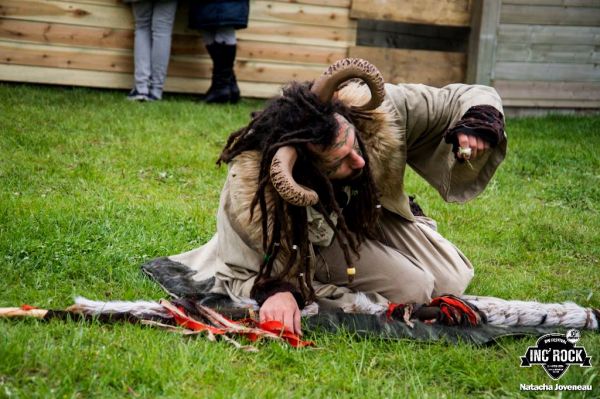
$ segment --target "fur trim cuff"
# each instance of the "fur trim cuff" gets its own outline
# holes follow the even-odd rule
[[[489,143],[492,148],[496,147],[501,141],[505,140],[504,131],[504,119],[502,113],[492,106],[488,105],[479,105],[470,108],[456,124],[445,132],[445,142],[453,144],[453,152],[458,151],[458,142],[457,133],[463,133],[481,138]]]

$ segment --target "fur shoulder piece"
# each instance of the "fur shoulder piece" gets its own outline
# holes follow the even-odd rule
[[[229,165],[229,170],[226,183],[229,191],[228,200],[225,205],[227,214],[231,221],[235,226],[239,234],[247,240],[251,247],[262,253],[262,235],[261,214],[259,206],[255,208],[251,218],[251,203],[257,191],[260,168],[261,154],[257,151],[245,151],[234,158]],[[273,190],[270,185],[266,190],[267,210],[269,215],[272,215],[273,205]],[[272,220],[269,216],[268,221],[268,230],[272,231]]]
[[[249,246],[258,252],[262,253],[262,217],[259,204],[251,211],[251,204],[257,191],[261,157],[259,151],[245,151],[236,156],[229,166],[229,171],[226,185],[228,192],[226,201],[223,205],[228,216],[238,235],[244,239]],[[267,223],[268,237],[272,237],[273,227],[273,217],[275,210],[275,204],[274,199],[277,194],[273,186],[269,183],[265,189],[265,196],[267,212]],[[281,253],[285,256],[291,252],[286,239],[281,239]]]

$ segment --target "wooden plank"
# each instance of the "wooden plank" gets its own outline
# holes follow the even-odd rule
[[[0,39],[15,41],[20,40],[28,42],[79,47],[132,50],[133,45],[133,30],[127,30],[88,27],[60,24],[54,24],[32,21],[0,19]],[[335,61],[346,56],[346,50],[339,48],[332,48],[291,44],[267,43],[253,41],[239,40],[237,55],[238,59],[256,59],[289,63],[329,65]],[[173,34],[172,55],[206,55],[206,51],[200,37],[196,35]]]
[[[297,4],[301,4],[321,6],[332,7],[337,7],[349,9],[351,4],[351,0],[269,0],[272,2],[290,3]],[[71,0],[72,3],[95,4],[103,5],[124,6],[122,0]]]
[[[501,10],[500,23],[540,25],[586,26],[598,26],[600,23],[600,8],[584,7],[537,6],[503,4]]]
[[[133,58],[130,52],[115,50],[107,50],[87,49],[37,45],[4,41],[0,41],[0,63],[15,65],[23,65],[101,71],[108,71],[124,73],[133,73]],[[300,68],[296,65],[238,60],[236,64],[236,72],[241,80],[271,83],[282,83],[292,80],[312,80],[323,72],[325,66],[314,66],[304,65]],[[204,57],[194,57],[176,56],[171,58],[168,75],[195,78],[207,78],[211,77],[212,62]]]
[[[133,45],[133,30],[129,29],[120,29],[102,28],[33,21],[5,19],[0,19],[0,39],[19,40],[31,42],[86,47],[110,48],[119,49],[132,49]],[[174,35],[174,42],[178,42],[176,34]]]
[[[377,1],[367,0],[353,0],[350,14],[351,18],[362,19],[366,19],[389,20],[393,21],[437,25],[464,26],[469,26],[470,22],[471,4],[471,0],[381,0]]]
[[[241,40],[238,43],[237,60],[275,61],[279,63],[293,64],[297,67],[302,67],[306,65],[323,65],[328,66],[338,60],[347,56],[347,50],[342,48],[332,48],[291,44],[269,43]]]
[[[251,3],[250,10],[248,29],[252,29],[255,25],[267,22],[274,24],[278,24],[284,27],[292,25],[302,29],[297,36],[302,37],[314,28],[326,28],[330,30],[343,31],[350,31],[354,32],[356,28],[356,22],[349,18],[349,9],[345,8],[296,4],[292,2],[280,1],[255,0]],[[191,32],[188,28],[188,4],[185,2],[181,2],[175,17],[174,32],[183,33]],[[246,30],[246,29],[236,31],[238,35]]]
[[[600,62],[600,52],[596,51],[597,46],[591,45],[567,45],[516,43],[499,43],[497,49],[497,54],[496,59],[501,62],[506,61],[538,62],[545,63],[555,62],[562,63],[570,63],[581,64],[596,63]]]
[[[566,81],[595,82],[600,81],[600,65],[592,64],[538,63],[516,62],[497,62],[495,69],[495,79],[504,80],[537,80],[541,77],[548,81]]]
[[[337,7],[349,9],[351,5],[352,0],[269,0],[272,2],[276,2],[298,4],[302,4],[320,6],[333,7]],[[250,8],[254,3],[254,1],[251,1]]]
[[[300,25],[287,23],[273,22],[252,21],[247,29],[237,31],[237,37],[241,39],[269,42],[301,44],[343,48],[345,49],[354,44],[356,37],[356,28],[346,29],[324,26],[316,26],[308,28],[304,25]]]
[[[132,76],[128,74],[109,72],[104,72],[37,67],[31,66],[20,66],[0,64],[0,80],[4,81],[38,83],[121,89],[130,89],[132,84]],[[586,108],[600,108],[600,100],[527,99],[515,97],[504,99],[504,106],[545,107]],[[204,93],[208,88],[211,82],[207,79],[194,79],[174,77],[168,77],[165,89],[168,92],[193,93]],[[240,82],[241,91],[244,97],[268,98],[279,93],[280,88],[279,84]]]
[[[474,2],[472,9],[471,32],[467,61],[466,82],[489,85],[493,77],[493,73],[496,56],[496,37],[498,28],[500,11],[500,3],[495,0],[479,0]]]
[[[109,5],[103,5],[52,0],[3,0],[0,4],[0,15],[12,18],[48,22],[48,17],[52,18],[52,22],[57,22],[78,25],[123,29],[130,29],[133,25],[132,13],[125,7],[117,7]],[[355,29],[357,23],[349,19],[349,10],[337,7],[329,7],[272,2],[257,0],[252,3],[250,14],[251,21],[262,21],[315,26],[323,26],[350,29]],[[179,15],[175,25],[177,29],[181,29],[181,24],[184,19],[185,15]]]
[[[272,83],[285,83],[292,80],[304,81],[308,80],[312,80],[320,76],[326,68],[323,66],[314,66],[304,65],[300,67],[296,65],[288,65],[263,62],[237,61],[235,69],[241,80]]]
[[[563,44],[578,45],[600,45],[600,26],[592,27],[550,26],[530,25],[508,24],[500,24],[498,32],[498,43],[522,43],[555,44],[559,45]]]
[[[518,99],[522,100],[535,99],[570,100],[570,101],[591,100],[600,101],[600,82],[590,82],[586,83],[578,82],[558,82],[536,81],[522,81],[494,80],[494,86],[503,99]]]
[[[251,6],[251,19],[267,21],[290,21],[294,23],[300,23],[347,27],[352,26],[349,16],[350,0],[253,0]],[[123,4],[121,0],[74,0],[68,1],[46,0],[37,1],[25,0],[2,0],[8,6],[12,3],[21,3],[34,2],[39,4],[48,3],[59,3],[58,7],[65,7],[67,3],[71,5],[70,9],[79,9],[79,13],[95,13],[98,9],[92,6],[113,7],[129,12],[129,5]],[[187,10],[187,5],[183,3],[179,5],[179,12]]]
[[[349,9],[351,6],[352,0],[277,0],[282,2],[293,3],[313,5],[321,5],[331,7],[339,7]],[[251,6],[252,8],[252,3]]]
[[[297,4],[313,5],[317,6],[336,7],[350,9],[351,4],[352,0],[269,0],[272,2],[288,3]],[[255,1],[251,1],[250,6],[251,8]]]
[[[128,73],[132,73],[133,69],[133,58],[131,52],[112,50],[82,49],[63,47],[37,45],[19,42],[0,41],[0,63],[15,65],[25,65],[49,67],[69,69],[79,69],[101,71],[107,71]]]
[[[591,115],[598,114],[598,108],[592,106],[588,107],[534,107],[512,106],[504,106],[504,114],[506,118],[529,117],[545,117],[549,115],[555,115],[559,114],[566,115]]]
[[[525,107],[548,108],[566,108],[571,109],[575,108],[596,109],[600,108],[600,100],[564,100],[542,99],[508,99],[503,101],[503,107]]]
[[[261,41],[279,43],[288,43],[342,48],[346,48],[355,43],[356,37],[356,28],[350,28],[346,29],[327,25],[323,26],[314,26],[307,29],[306,25],[289,23],[256,21],[252,20],[247,29],[237,31],[238,38],[256,41]],[[102,16],[89,21],[81,21],[68,12],[56,6],[50,11],[43,15],[32,15],[38,9],[42,9],[43,2],[39,0],[24,1],[17,6],[11,6],[10,10],[6,5],[16,0],[3,0],[0,4],[0,16],[3,12],[11,18],[4,19],[0,21],[9,21],[18,20],[31,22],[36,21],[40,23],[66,25],[73,25],[71,32],[78,26],[87,28],[108,29],[108,32],[126,30],[131,31],[133,26],[129,11],[115,8],[95,6],[103,11]],[[198,32],[191,31],[186,28],[187,21],[181,16],[177,16],[174,31],[174,37],[181,37],[191,36],[199,37]],[[88,7],[85,12],[93,12]],[[66,2],[57,2],[61,4]]]
[[[503,4],[524,5],[547,5],[551,6],[574,7],[600,7],[600,0],[503,0],[502,2]]]
[[[290,3],[286,3],[258,0],[252,2],[250,9],[250,18],[254,21],[261,21],[278,22],[344,28],[350,28],[355,29],[357,23],[349,19],[349,10],[344,8],[306,5]]]
[[[93,4],[105,6],[110,6],[122,8],[130,8],[130,4],[126,4],[121,0],[65,0],[71,2],[69,3],[80,4]],[[53,1],[55,0],[51,0],[49,1]]]
[[[133,78],[130,74],[111,72],[76,70],[71,70],[47,67],[0,64],[0,80],[5,81],[69,85],[89,87],[130,89],[133,83]],[[167,83],[173,79],[167,79]]]
[[[462,52],[466,51],[470,28],[465,27],[413,24],[391,21],[369,20],[358,20],[358,29],[356,43],[359,46],[382,47],[426,50]]]
[[[4,81],[51,84],[120,89],[130,89],[133,83],[131,74],[112,72],[61,69],[57,68],[0,64],[0,80]],[[210,79],[195,79],[176,77],[169,77],[165,83],[165,92],[194,93],[205,93],[210,85]],[[268,98],[280,93],[281,84],[248,82],[240,81],[239,86],[244,97]]]
[[[0,3],[0,16],[18,19],[46,22],[57,22],[69,24],[109,28],[126,29],[131,29],[133,22],[131,12],[124,7],[119,7],[88,4],[76,4],[65,1],[33,0],[3,0]]]
[[[439,87],[450,83],[461,82],[465,79],[466,56],[462,53],[456,53],[416,50],[394,49],[387,49],[355,46],[350,48],[349,53],[350,57],[354,57],[367,59],[380,69],[386,81],[390,83],[422,83]]]

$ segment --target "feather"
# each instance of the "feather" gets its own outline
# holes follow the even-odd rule
[[[99,315],[114,314],[130,314],[141,319],[149,319],[155,317],[166,319],[172,318],[171,314],[161,305],[157,302],[149,301],[106,301],[108,302],[90,300],[83,297],[75,297],[75,304],[66,309],[72,312],[95,316]]]

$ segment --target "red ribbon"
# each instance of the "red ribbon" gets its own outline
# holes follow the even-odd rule
[[[200,322],[186,315],[183,309],[179,308],[181,314],[170,312],[173,316],[177,324],[185,328],[195,331],[209,331],[216,335],[224,334],[227,332],[226,330],[217,328]]]
[[[254,331],[239,331],[234,328],[218,328],[198,321],[187,315],[183,308],[177,307],[178,312],[167,309],[173,316],[177,324],[183,327],[196,331],[209,331],[216,335],[231,333],[247,337],[250,341],[254,342],[261,338],[263,335],[274,334],[280,337],[292,346],[296,348],[316,345],[311,341],[304,341],[297,335],[292,332],[285,329],[283,323],[273,320],[262,323],[258,323],[252,319],[245,319],[238,322],[226,319],[228,322],[241,327],[249,327]]]
[[[475,309],[474,309],[462,300],[451,295],[447,295],[432,299],[430,306],[439,306],[440,310],[445,316],[445,320],[448,325],[453,325],[462,324],[465,317],[467,323],[471,326],[477,326],[481,324],[481,318]]]

